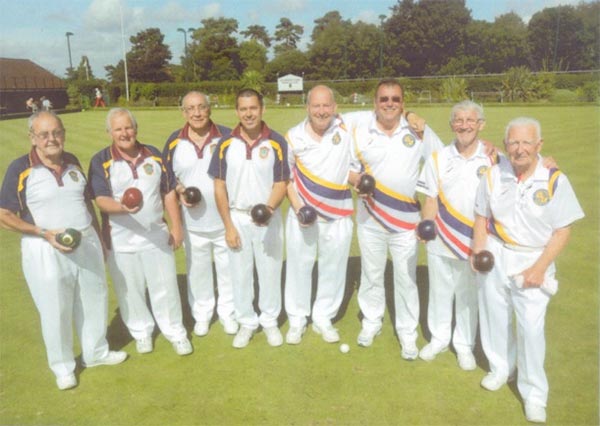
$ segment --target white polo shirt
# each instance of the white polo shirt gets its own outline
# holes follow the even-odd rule
[[[220,230],[224,228],[222,220],[218,212],[214,195],[214,181],[208,174],[208,170],[212,156],[221,138],[230,134],[230,129],[223,126],[218,126],[211,122],[211,128],[204,144],[201,148],[189,139],[189,123],[182,129],[173,133],[166,142],[163,152],[163,160],[166,168],[172,180],[177,180],[187,187],[192,186],[199,188],[202,194],[202,200],[196,206],[190,207],[181,206],[182,216],[185,226],[188,230],[199,232],[211,232]]]
[[[363,171],[375,177],[376,185],[374,195],[358,203],[357,214],[357,223],[362,226],[386,230],[395,233],[414,229],[419,221],[420,206],[414,196],[420,169],[421,161],[444,146],[435,133],[426,125],[422,141],[412,132],[406,120],[402,116],[399,125],[390,137],[377,128],[375,112],[371,112],[357,121],[352,129],[351,168],[355,173]]]
[[[40,160],[34,147],[29,154],[21,157],[13,161],[7,170],[0,194],[0,207],[17,214],[25,221],[43,228],[51,229],[72,228],[82,231],[91,225],[92,219],[86,204],[87,194],[86,189],[87,181],[76,157],[67,152],[63,152],[63,165],[61,170],[57,172],[45,166]]]
[[[143,193],[143,205],[140,211],[134,214],[110,214],[106,224],[106,215],[103,215],[103,227],[109,225],[112,248],[119,252],[132,252],[151,248],[159,246],[164,248],[168,243],[168,229],[163,217],[164,209],[162,196],[174,188],[174,182],[169,182],[166,173],[162,165],[162,159],[160,153],[155,147],[138,143],[140,150],[140,155],[134,164],[124,159],[114,145],[109,146],[96,154],[91,160],[89,177],[94,197],[103,196],[109,196],[120,202],[123,193],[130,187],[137,187]]]
[[[315,141],[305,128],[309,125],[308,118],[289,130],[285,137],[288,143],[288,161],[295,189],[305,204],[316,208],[320,221],[327,221],[349,216],[353,213],[353,205],[351,192],[347,183],[350,163],[350,135],[342,119],[338,115],[333,121],[331,125],[326,131],[320,141]]]
[[[231,135],[220,140],[212,158],[209,170],[209,175],[226,181],[226,185],[230,209],[249,212],[254,205],[267,202],[275,182],[287,181],[290,175],[287,157],[287,144],[281,135],[269,129],[263,121],[261,134],[253,146],[249,146],[242,137],[239,125],[232,131]]]
[[[583,218],[584,214],[567,177],[557,169],[548,169],[544,167],[540,155],[535,172],[526,180],[521,182],[515,174],[512,166],[506,158],[502,158],[499,164],[491,167],[479,184],[475,206],[475,213],[488,219],[488,233],[508,244],[533,248],[544,248],[555,230],[569,225],[574,221]]]
[[[495,160],[485,154],[485,147],[481,142],[477,142],[476,152],[469,158],[463,157],[456,148],[456,141],[433,154],[426,161],[417,183],[417,191],[433,198],[437,198],[438,213],[435,219],[439,237],[427,243],[427,250],[431,253],[448,257],[465,260],[470,256],[475,215],[474,208],[478,185],[486,170],[494,164]]]

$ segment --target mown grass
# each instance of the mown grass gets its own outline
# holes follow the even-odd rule
[[[154,354],[138,355],[120,320],[114,296],[111,288],[108,337],[112,347],[127,350],[131,358],[122,365],[78,371],[80,385],[72,391],[59,392],[46,362],[38,318],[20,269],[19,235],[1,231],[0,354],[0,425],[91,425],[286,424],[301,425],[384,424],[421,425],[446,424],[526,424],[516,387],[506,387],[494,393],[484,391],[478,386],[487,365],[479,347],[477,352],[479,368],[472,373],[459,370],[452,352],[443,353],[432,363],[402,361],[388,313],[382,334],[368,350],[354,344],[360,327],[355,291],[360,277],[359,251],[354,243],[349,261],[347,295],[338,323],[343,340],[352,346],[349,355],[340,354],[337,345],[326,344],[309,330],[300,346],[269,347],[263,334],[259,333],[245,350],[232,349],[230,336],[225,335],[217,322],[206,338],[193,337],[194,355],[178,358],[166,340],[158,335]],[[558,261],[560,290],[549,306],[546,325],[547,347],[546,367],[550,383],[549,424],[589,425],[598,423],[598,240],[600,108],[592,106],[524,106],[487,106],[487,124],[482,136],[500,145],[505,123],[519,115],[533,116],[541,120],[545,142],[543,154],[553,156],[570,179],[587,216],[574,226],[571,242]],[[92,155],[110,142],[104,130],[105,110],[62,115],[67,131],[67,149],[75,153],[86,168]],[[174,110],[135,110],[140,127],[139,140],[162,147],[168,135],[182,124],[180,112]],[[3,176],[10,161],[29,150],[25,118],[0,122],[0,172]],[[410,108],[423,115],[446,143],[452,138],[448,123],[449,106],[416,106]],[[299,108],[268,109],[264,120],[281,133],[304,118],[304,111]],[[427,294],[427,274],[422,249],[417,277],[424,304]],[[233,110],[213,110],[214,120],[231,126],[236,122]],[[419,344],[424,345],[428,336],[423,308]],[[180,285],[185,282],[182,250],[177,254]],[[191,330],[192,324],[183,291],[186,327]],[[386,274],[388,291],[392,275]]]

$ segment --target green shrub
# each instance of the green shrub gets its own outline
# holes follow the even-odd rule
[[[591,102],[595,102],[600,100],[600,81],[591,81],[586,83],[582,86],[577,89],[577,93],[579,100]]]
[[[451,77],[442,81],[440,88],[440,92],[441,98],[445,100],[454,102],[463,100],[467,98],[466,93],[466,82],[464,78]]]
[[[577,101],[578,96],[575,92],[567,89],[555,89],[549,98],[551,102],[561,103],[562,102],[569,103]]]

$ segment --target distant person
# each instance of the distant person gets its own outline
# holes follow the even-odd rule
[[[546,309],[558,286],[554,261],[567,245],[573,222],[585,217],[568,178],[555,168],[549,170],[543,166],[540,154],[543,143],[540,124],[537,120],[522,117],[512,120],[506,127],[504,143],[507,158],[501,157],[500,162],[488,170],[480,182],[475,203],[475,219],[472,252],[476,254],[485,249],[494,255],[494,265],[490,272],[477,274],[479,293],[480,330],[482,345],[491,370],[481,381],[481,387],[495,392],[516,375],[518,391],[524,403],[526,419],[531,422],[546,423],[546,408],[549,388],[544,366],[546,346],[544,334]]]
[[[232,130],[231,135],[221,139],[213,155],[208,172],[214,179],[217,208],[224,223],[226,241],[229,247],[230,268],[232,275],[235,312],[240,328],[233,341],[233,347],[240,348],[246,347],[257,328],[261,325],[270,346],[282,346],[283,338],[278,327],[278,319],[281,309],[281,272],[283,256],[283,229],[280,205],[285,196],[290,173],[287,157],[287,145],[283,137],[269,128],[263,120],[264,102],[261,94],[252,89],[242,89],[236,96],[236,113],[240,124]],[[268,222],[260,225],[254,222],[250,214],[253,207],[261,203],[270,214]],[[258,305],[260,316],[254,310],[254,265],[258,275]]]
[[[49,111],[51,110],[53,105],[52,104],[50,100],[44,96],[43,95],[40,99],[41,104],[43,112],[44,111]]]
[[[49,366],[55,375],[58,388],[64,390],[78,386],[75,374],[76,363],[73,351],[73,328],[79,336],[84,367],[122,363],[128,357],[125,352],[110,351],[106,338],[108,295],[102,249],[96,217],[86,189],[87,180],[76,157],[64,151],[65,130],[61,121],[54,113],[38,112],[29,117],[29,136],[32,147],[29,153],[13,161],[7,170],[0,193],[0,226],[22,234],[21,244],[23,273],[39,315]],[[82,233],[80,245],[74,249],[59,244],[55,237],[67,228],[74,228]]]
[[[99,88],[95,88],[95,102],[94,107],[106,107],[106,105],[103,99],[103,97],[102,93]]]
[[[106,123],[112,144],[95,154],[91,160],[89,177],[91,189],[97,205],[102,213],[105,243],[108,249],[108,263],[123,320],[136,343],[136,351],[142,354],[154,351],[152,336],[156,323],[177,354],[182,356],[192,353],[193,349],[183,325],[181,301],[177,281],[174,250],[180,246],[183,240],[183,232],[179,216],[173,211],[178,208],[177,203],[164,201],[164,196],[174,188],[174,182],[169,182],[158,148],[140,143],[137,139],[137,123],[132,113],[125,108],[113,108],[108,112]],[[127,207],[122,201],[125,191],[133,187],[139,189],[143,197],[141,205]],[[163,218],[165,209],[170,219],[170,226]],[[149,297],[151,309],[147,307],[146,292]]]
[[[187,289],[189,305],[195,322],[194,333],[200,337],[208,334],[215,307],[220,321],[226,334],[236,334],[239,328],[235,318],[232,284],[228,248],[225,238],[225,229],[216,205],[213,180],[208,174],[208,168],[219,139],[230,134],[231,128],[215,124],[211,119],[211,109],[208,96],[201,92],[191,91],[182,98],[181,109],[186,122],[184,126],[170,135],[163,150],[163,162],[172,181],[177,182],[177,187],[166,195],[166,199],[179,200],[182,205],[177,211],[181,213],[183,220],[187,270]],[[190,187],[197,187],[201,193],[201,200],[196,204],[189,204],[183,192]],[[216,271],[218,298],[215,293],[213,277],[213,260]]]
[[[26,102],[26,108],[30,110],[32,114],[35,114],[37,111],[38,113],[39,108],[37,104],[31,96]]]

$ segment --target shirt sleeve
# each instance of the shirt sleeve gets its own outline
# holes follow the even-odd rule
[[[432,153],[440,150],[445,146],[435,132],[426,124],[423,137],[424,150],[423,148],[423,158],[424,160],[430,157]]]
[[[492,176],[492,170],[495,168],[490,168],[481,178],[478,186],[476,198],[475,203],[475,213],[480,216],[488,218],[491,216],[490,201],[490,183]]]
[[[221,139],[218,143],[215,150],[214,150],[208,170],[208,173],[211,177],[219,179],[226,180],[227,170],[226,151],[226,147],[223,146],[226,139]]]
[[[100,196],[105,196],[112,197],[113,195],[109,180],[104,169],[100,153],[97,153],[92,159],[90,163],[88,175],[88,183],[91,195],[94,199]]]
[[[0,208],[8,210],[14,213],[18,213],[21,209],[18,192],[19,177],[23,170],[18,160],[14,160],[10,165],[6,172],[0,192]]]
[[[276,140],[280,148],[281,154],[280,158],[277,154],[274,166],[274,170],[273,181],[278,182],[289,180],[290,176],[290,167],[288,161],[288,149],[287,142],[281,137]]]
[[[427,159],[417,182],[416,191],[424,194],[427,196],[434,198],[438,196],[438,177],[436,173],[435,161],[434,161],[433,155]]]
[[[584,213],[577,199],[574,191],[567,177],[563,174],[561,174],[558,180],[558,184],[552,199],[551,222],[552,229],[557,229],[568,226],[575,221],[584,217]]]

